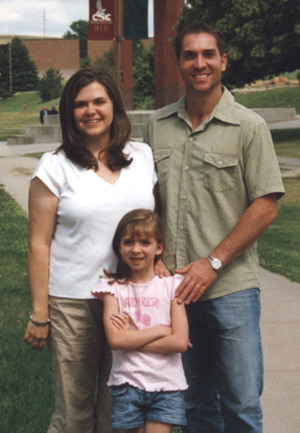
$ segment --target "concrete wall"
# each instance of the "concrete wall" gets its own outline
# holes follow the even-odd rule
[[[252,110],[254,111],[266,120],[267,123],[273,123],[282,121],[286,121],[295,119],[296,115],[296,111],[295,108],[256,108]]]

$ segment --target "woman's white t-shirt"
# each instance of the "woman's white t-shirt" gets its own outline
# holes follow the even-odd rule
[[[91,291],[96,285],[99,275],[103,275],[103,268],[114,271],[116,264],[116,257],[112,249],[112,241],[116,226],[125,213],[136,208],[143,208],[153,210],[155,205],[153,193],[154,186],[157,181],[151,149],[147,144],[136,142],[130,142],[125,145],[124,152],[134,159],[129,166],[121,170],[119,179],[113,185],[100,178],[92,169],[85,169],[69,160],[62,151],[44,154],[34,172],[33,177],[38,177],[59,199],[56,226],[51,246],[50,263],[49,294],[53,296],[80,299],[87,299],[92,298]]]

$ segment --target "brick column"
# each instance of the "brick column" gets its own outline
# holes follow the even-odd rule
[[[175,60],[175,54],[170,39],[174,37],[175,33],[173,29],[181,10],[183,4],[183,0],[154,0],[154,54],[155,76],[155,106],[158,108],[174,102],[180,98],[184,92],[184,88],[183,83],[179,75],[177,66]]]

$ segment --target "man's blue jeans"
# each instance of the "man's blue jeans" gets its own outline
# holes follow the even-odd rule
[[[259,323],[260,315],[260,293],[258,289],[248,289],[219,298],[206,301],[199,301],[187,307],[190,329],[190,339],[193,347],[183,354],[183,361],[189,388],[186,392],[186,401],[188,425],[182,431],[186,433],[262,433],[262,412],[260,404],[260,397],[263,385],[263,366]]]

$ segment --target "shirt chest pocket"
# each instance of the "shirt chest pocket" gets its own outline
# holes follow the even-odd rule
[[[204,157],[205,175],[204,180],[204,184],[206,188],[216,191],[216,192],[228,190],[234,188],[238,179],[238,162],[239,160],[237,155],[231,155],[219,153],[206,153]]]
[[[158,174],[158,182],[160,186],[166,182],[168,177],[170,160],[171,150],[172,149],[155,149],[153,153],[156,166]]]

